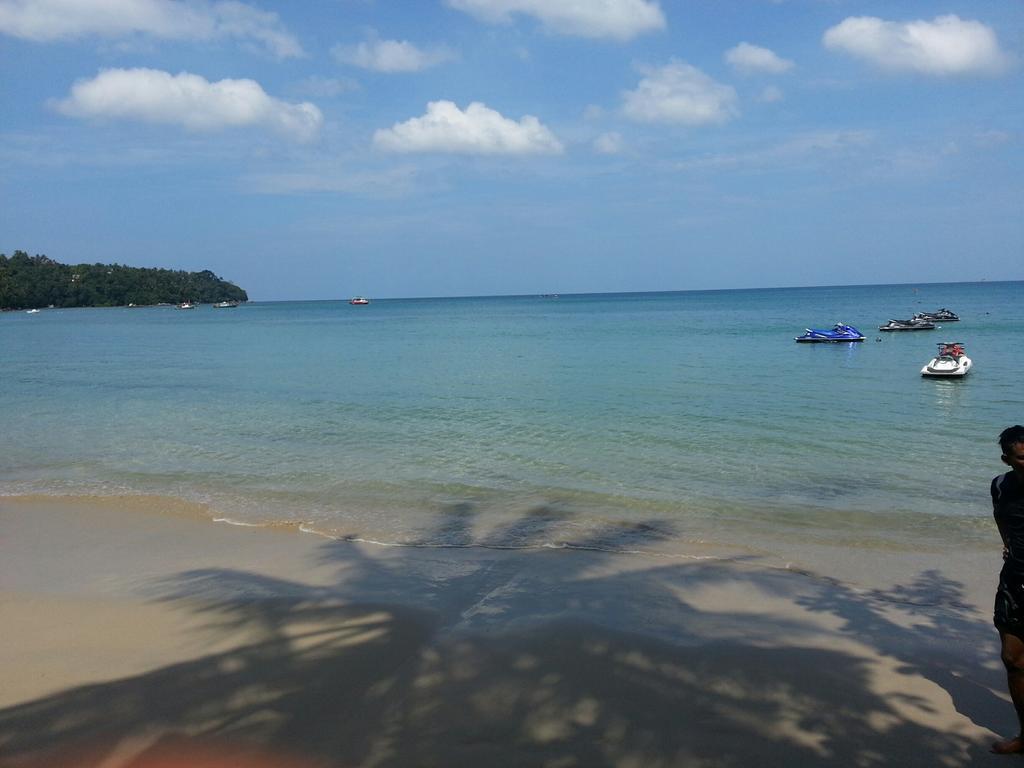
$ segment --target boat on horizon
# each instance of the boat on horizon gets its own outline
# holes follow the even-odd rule
[[[241,302],[237,300],[226,300],[212,304],[213,308],[237,308]]]
[[[943,342],[938,344],[938,354],[921,369],[921,375],[925,377],[940,378],[962,378],[969,373],[973,365],[972,360],[966,356],[963,343],[959,342]]]
[[[176,308],[180,310],[185,310],[194,309],[196,305],[193,303],[188,301],[184,301],[179,303]]]
[[[360,296],[355,296],[348,301],[352,305],[368,305],[370,302],[370,300],[364,297]]]
[[[795,338],[797,343],[831,343],[854,342],[862,342],[866,339],[859,330],[852,326],[841,323],[837,323],[829,330],[807,328],[803,335]]]

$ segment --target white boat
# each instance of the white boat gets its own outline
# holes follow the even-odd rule
[[[37,308],[33,308],[25,311],[28,314],[36,314],[40,312],[41,311]]]
[[[361,296],[357,296],[350,299],[349,303],[353,305],[366,305],[370,303],[369,299]]]
[[[178,304],[176,309],[195,309],[195,304],[191,302],[186,301]]]
[[[965,353],[963,344],[959,342],[944,342],[938,344],[939,350],[938,354],[921,369],[921,375],[926,377],[943,378],[957,378],[966,376],[972,368],[972,361]]]
[[[241,302],[233,300],[223,301],[214,303],[213,306],[215,308],[235,308],[239,306]]]

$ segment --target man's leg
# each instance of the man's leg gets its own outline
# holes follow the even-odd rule
[[[1015,737],[997,742],[991,746],[991,751],[998,754],[1024,753],[1024,640],[1017,636],[1004,631],[1000,629],[1001,649],[1001,657],[1007,672],[1008,688],[1018,719],[1018,733]]]

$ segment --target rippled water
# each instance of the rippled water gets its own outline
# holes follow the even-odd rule
[[[51,310],[0,315],[0,493],[162,494],[208,503],[216,515],[243,522],[302,521],[319,530],[391,543],[587,546],[699,553],[716,544],[783,552],[791,542],[840,542],[870,548],[991,545],[986,483],[1000,468],[995,436],[1007,424],[1024,422],[1021,393],[1022,282],[634,294],[376,301],[362,308],[339,302],[255,303],[232,310],[151,308]],[[976,367],[965,381],[927,381],[918,374],[939,340],[964,341]],[[963,318],[933,332],[885,334],[874,330],[886,320],[946,306]],[[869,338],[858,345],[796,345],[792,339],[807,326],[828,327],[838,320],[858,326]]]

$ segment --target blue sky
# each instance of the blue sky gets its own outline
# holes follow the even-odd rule
[[[178,0],[0,0],[0,251],[27,250],[67,262],[107,262],[213,271],[245,287],[253,300],[665,290],[830,284],[1024,279],[1024,4],[1002,0],[946,3],[836,0],[416,0],[313,0],[302,2]]]

